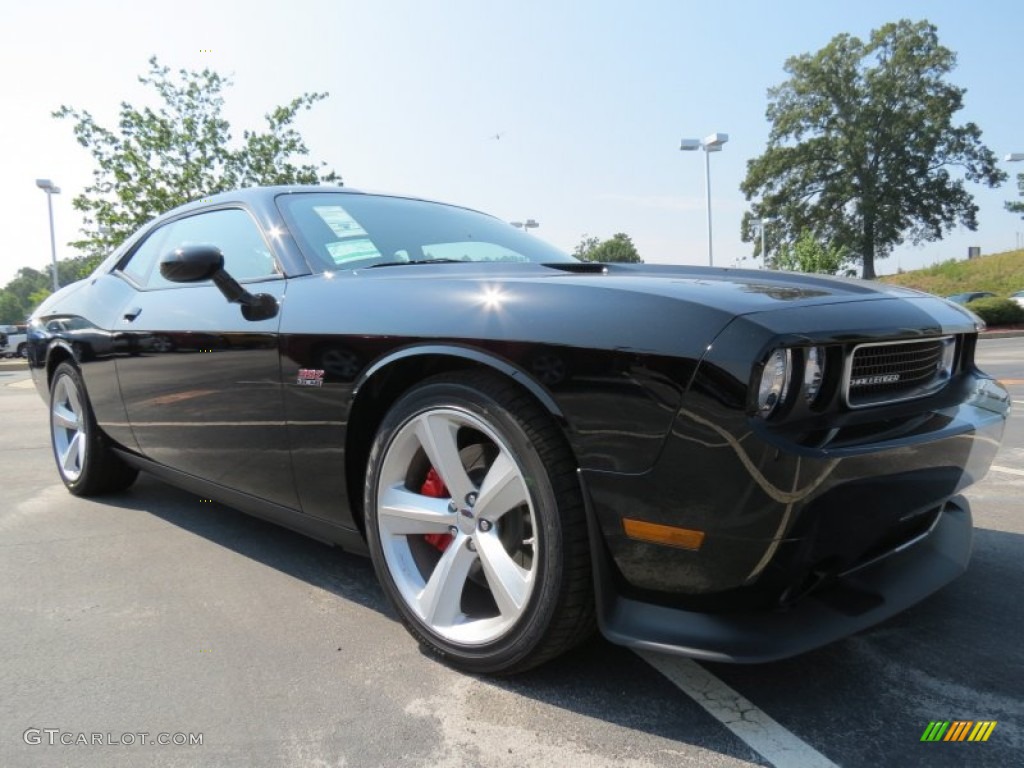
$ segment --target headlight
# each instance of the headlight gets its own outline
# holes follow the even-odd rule
[[[820,391],[824,377],[825,361],[825,349],[821,347],[811,347],[805,350],[804,359],[804,395],[808,404],[813,404]]]
[[[767,418],[785,398],[789,387],[791,364],[791,352],[787,349],[780,349],[773,352],[764,367],[758,393],[757,409],[760,415]]]

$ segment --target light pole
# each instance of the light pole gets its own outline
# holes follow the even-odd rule
[[[708,242],[708,250],[709,266],[713,266],[712,229],[710,174],[709,153],[721,151],[724,145],[728,140],[728,134],[722,133],[713,133],[701,140],[695,139],[681,139],[680,150],[685,151],[694,151],[698,149],[703,149],[705,154],[705,173],[706,207]]]
[[[536,228],[540,226],[536,220],[529,218],[522,222],[518,221],[511,222],[512,226],[522,229],[525,234],[529,229]]]
[[[55,292],[59,289],[54,230],[52,203],[52,195],[60,193],[60,188],[53,184],[52,180],[46,179],[35,179],[36,186],[43,190],[47,196],[51,245],[52,275],[53,291]]]
[[[1024,152],[1013,152],[1005,155],[1004,160],[1007,162],[1019,162],[1024,161]],[[1022,175],[1018,175],[1018,187],[1020,188],[1021,194],[1024,194],[1024,179],[1021,178]],[[1017,239],[1016,248],[1020,250],[1022,241],[1021,234],[1017,232]]]
[[[763,268],[768,269],[769,267],[767,259],[766,242],[765,233],[766,225],[775,222],[777,218],[771,217],[758,219],[761,244],[761,253]]]

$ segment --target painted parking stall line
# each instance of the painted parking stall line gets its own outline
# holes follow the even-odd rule
[[[761,756],[778,768],[839,768],[833,762],[784,727],[755,705],[691,659],[637,649],[637,654],[667,678]]]
[[[1017,475],[1020,476],[1024,476],[1024,470],[1015,469],[1007,467],[996,465],[992,465],[989,470],[1002,473]]]

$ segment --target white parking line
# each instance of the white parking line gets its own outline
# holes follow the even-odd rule
[[[779,768],[837,768],[836,764],[793,734],[752,703],[691,659],[641,650],[637,654],[661,673],[766,760]]]
[[[1011,474],[1022,476],[1024,476],[1024,470],[1020,470],[996,465],[991,465],[990,469],[994,471]]]

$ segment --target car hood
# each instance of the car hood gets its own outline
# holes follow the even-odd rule
[[[602,275],[572,275],[571,281],[582,283],[597,277],[603,278],[605,286],[683,300],[712,307],[727,309],[737,315],[788,308],[878,299],[935,297],[929,294],[903,287],[861,280],[790,272],[784,272],[648,265],[607,265],[607,272]]]
[[[725,311],[736,315],[790,308],[869,300],[938,298],[932,295],[900,286],[862,280],[801,273],[685,266],[580,263],[570,262],[557,264],[453,264],[415,265],[362,270],[360,275],[381,278],[481,279],[506,284],[540,280],[549,280],[591,288],[642,294],[685,301]]]

